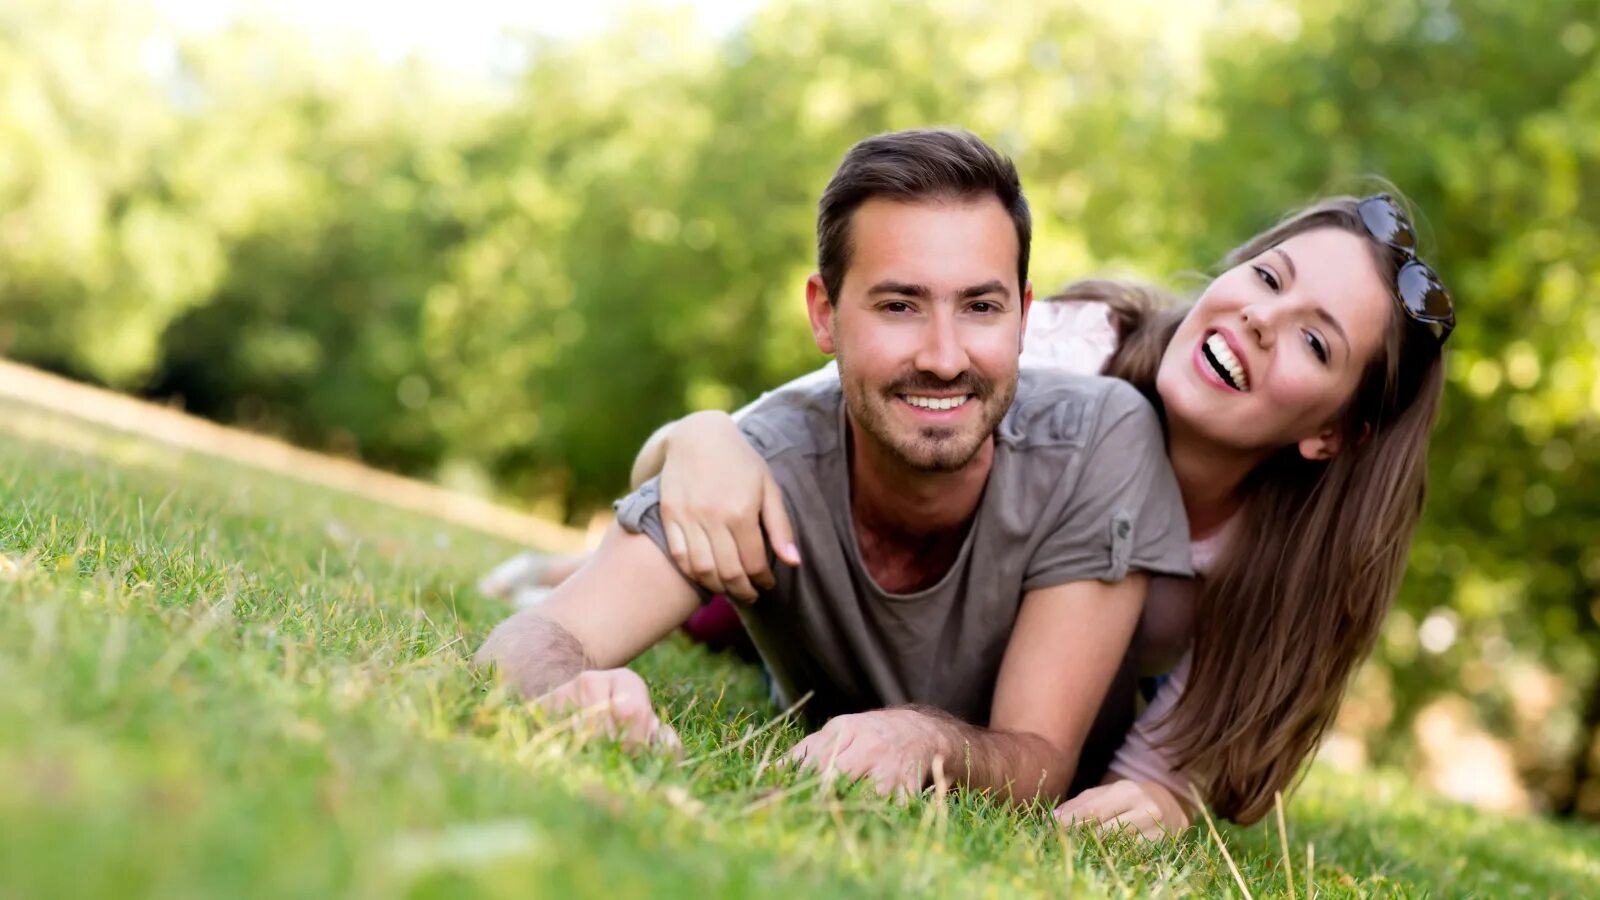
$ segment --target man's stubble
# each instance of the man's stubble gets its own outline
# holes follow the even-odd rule
[[[861,431],[909,469],[926,473],[949,473],[961,470],[977,455],[1011,406],[1017,387],[1017,373],[998,385],[969,371],[951,381],[943,381],[928,373],[913,370],[896,379],[884,388],[876,390],[853,377],[845,353],[836,354],[847,411]],[[925,392],[962,391],[974,396],[967,402],[981,404],[981,414],[978,426],[968,431],[950,427],[926,426],[911,434],[898,433],[893,423],[892,405],[898,401],[896,394]]]

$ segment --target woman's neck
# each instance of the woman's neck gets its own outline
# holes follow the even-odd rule
[[[1168,444],[1169,456],[1178,482],[1189,523],[1191,540],[1200,540],[1211,536],[1238,511],[1244,500],[1239,489],[1246,477],[1263,460],[1260,456],[1222,447],[1198,434],[1171,423]]]

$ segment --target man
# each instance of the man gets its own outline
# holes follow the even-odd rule
[[[1148,572],[1188,574],[1187,528],[1156,415],[1132,387],[1114,380],[1018,371],[1024,321],[1033,296],[1026,275],[1032,222],[1010,160],[965,131],[921,130],[871,137],[850,150],[818,204],[818,272],[807,281],[806,301],[816,343],[837,358],[840,380],[778,391],[744,417],[739,427],[770,466],[794,522],[800,566],[775,568],[775,584],[741,612],[785,704],[809,696],[804,713],[824,726],[792,751],[806,765],[872,778],[883,791],[921,788],[939,763],[955,783],[1023,798],[1060,796],[1073,776],[1082,744],[1138,621]],[[689,617],[702,597],[674,568],[653,481],[618,503],[618,520],[591,561],[536,609],[517,614],[494,631],[480,653],[521,691],[549,705],[598,709],[615,734],[635,743],[677,741],[651,709],[644,681],[621,666]]]

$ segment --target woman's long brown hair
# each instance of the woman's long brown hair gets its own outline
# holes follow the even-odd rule
[[[1274,792],[1287,789],[1335,716],[1347,682],[1374,642],[1401,578],[1425,491],[1426,449],[1443,385],[1442,358],[1433,337],[1400,312],[1397,305],[1382,348],[1369,363],[1343,417],[1344,450],[1328,461],[1308,461],[1289,445],[1257,467],[1239,487],[1243,500],[1231,541],[1199,586],[1190,672],[1185,692],[1162,725],[1168,753],[1204,791],[1217,814],[1245,824],[1256,821],[1272,808]],[[1103,372],[1132,382],[1161,410],[1155,377],[1163,354],[1185,314],[1154,288],[1118,282],[1088,281],[1072,284],[1051,299],[1107,302],[1122,340]],[[1391,287],[1404,257],[1368,236],[1352,198],[1332,198],[1292,215],[1228,255],[1229,267],[1250,259],[1299,233],[1332,226],[1368,238],[1380,273]]]

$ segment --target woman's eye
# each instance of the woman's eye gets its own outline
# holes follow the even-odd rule
[[[1255,266],[1254,270],[1257,275],[1273,292],[1279,291],[1280,285],[1276,275],[1270,269],[1263,266]]]
[[[1322,363],[1327,364],[1329,356],[1326,344],[1315,333],[1309,332],[1305,332],[1305,338],[1312,351]]]

